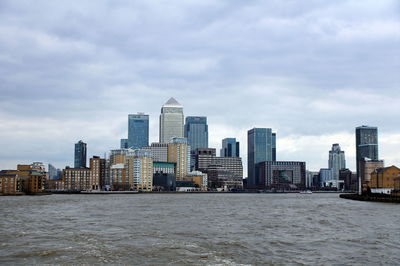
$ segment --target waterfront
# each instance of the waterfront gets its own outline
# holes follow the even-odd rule
[[[203,265],[227,264],[231,265],[242,264],[310,264],[395,265],[400,263],[398,251],[400,244],[400,218],[399,205],[370,202],[361,202],[342,199],[336,194],[314,194],[310,195],[290,194],[138,194],[134,195],[60,195],[12,197],[0,197],[0,236],[0,264],[198,264]]]

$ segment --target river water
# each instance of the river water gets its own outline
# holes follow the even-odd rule
[[[340,199],[337,194],[314,194],[310,195],[290,194],[147,194],[125,195],[74,195],[0,197],[0,264],[108,264],[163,265],[167,264],[226,265],[345,265],[400,265],[400,205],[383,203],[363,202]]]

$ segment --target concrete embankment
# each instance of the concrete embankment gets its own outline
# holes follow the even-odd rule
[[[387,195],[381,194],[383,195],[377,194],[366,195],[350,194],[341,194],[340,197],[341,198],[353,200],[364,201],[380,202],[393,203],[400,203],[400,197],[396,196]]]

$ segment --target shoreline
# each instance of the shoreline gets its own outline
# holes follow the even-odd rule
[[[324,194],[336,194],[345,195],[354,195],[353,192],[328,191],[312,191],[312,194],[301,194],[300,191],[280,191],[276,192],[256,191],[153,191],[149,192],[133,191],[47,191],[49,192],[36,193],[24,194],[26,193],[19,192],[15,194],[0,194],[0,196],[43,196],[57,194],[71,194],[94,195],[107,195],[130,194],[165,194],[297,194],[301,195]]]
[[[399,204],[400,202],[400,196],[394,197],[396,196],[384,195],[375,194],[371,195],[367,195],[349,194],[339,194],[340,198],[351,200],[363,201],[376,202],[391,203],[395,203]]]

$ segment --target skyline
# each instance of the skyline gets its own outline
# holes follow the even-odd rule
[[[254,128],[265,128],[269,129],[268,126],[263,127],[253,127],[246,130],[246,140],[245,138],[246,143],[242,143],[238,139],[240,147],[240,157],[243,159],[243,170],[245,174],[247,171],[247,131]],[[90,153],[90,143],[87,142],[83,136],[78,142],[82,141],[86,143],[88,147],[87,160],[93,156],[102,156],[106,153],[108,158],[111,150],[120,148],[120,139],[117,140],[117,145],[105,151],[101,154],[94,154]],[[302,161],[306,162],[307,166],[307,170],[314,171],[320,170],[319,168],[313,169],[309,169],[307,160],[302,160],[301,158],[297,159],[279,159],[279,154],[280,150],[279,143],[279,135],[278,135],[276,139],[277,143],[277,161]],[[139,113],[142,115],[149,116],[149,122],[151,125],[151,116],[146,112],[139,112],[125,115],[128,117],[133,114],[133,115],[137,115]],[[331,151],[330,149],[326,151],[327,159],[327,164],[320,167],[321,168],[328,168],[329,152]],[[75,163],[69,165],[67,164],[59,166],[54,164],[55,163],[45,161],[44,163],[48,163],[57,166],[57,168],[63,168],[66,166],[71,166]],[[158,143],[158,134],[154,139],[150,138],[149,145],[152,143]],[[209,146],[210,148],[214,148],[218,151],[222,146],[222,138],[220,141],[219,147]],[[379,149],[381,149],[381,145],[379,141],[381,133],[378,126],[378,139]],[[149,134],[152,135],[154,134],[151,134],[153,130],[159,131],[159,129],[149,128]],[[344,145],[341,143],[333,143],[329,145],[331,146],[335,144],[338,144],[342,146],[348,146],[345,142]],[[130,123],[126,123],[126,130],[128,133],[129,124]],[[348,159],[348,155],[346,151],[342,149],[342,151],[346,152],[346,164]],[[187,117],[195,117],[191,115],[186,115],[188,116],[184,116],[184,120]],[[277,130],[274,129],[274,134],[279,134]],[[241,146],[246,146],[246,150],[242,151],[243,147]],[[385,165],[389,166],[385,159],[381,159],[385,161]],[[182,105],[184,113],[186,108]],[[355,170],[355,166],[354,169],[350,168],[353,172]],[[229,136],[233,138],[238,138],[233,136]],[[74,158],[71,158],[72,162],[74,161]],[[76,145],[75,141],[72,145]],[[354,151],[355,149],[355,143],[354,145]],[[73,148],[73,153],[75,150]],[[23,164],[22,162],[18,164]],[[358,127],[363,125],[359,125]],[[244,161],[245,157],[246,161]],[[32,160],[32,162],[36,160]],[[355,139],[355,132],[354,137]],[[349,157],[352,158],[352,156]]]
[[[150,142],[158,142],[158,119],[160,108],[170,96],[175,97],[184,107],[185,116],[207,116],[209,131],[209,146],[220,150],[222,139],[232,136],[238,140],[246,174],[247,130],[256,127],[273,128],[277,135],[277,160],[305,160],[308,170],[317,170],[328,166],[328,153],[333,143],[338,143],[346,153],[346,162],[349,169],[355,170],[355,127],[363,125],[377,126],[379,130],[379,158],[385,160],[385,165],[400,165],[400,127],[396,122],[400,114],[399,68],[400,40],[399,3],[395,1],[338,1],[333,4],[315,1],[311,3],[250,1],[245,3],[194,1],[186,3],[172,2],[165,4],[143,1],[128,3],[122,1],[94,3],[86,2],[79,3],[39,1],[34,5],[13,1],[1,1],[0,6],[0,121],[0,169],[13,169],[17,163],[48,162],[60,169],[73,164],[74,152],[73,145],[81,139],[88,144],[88,156],[97,155],[102,156],[111,149],[119,148],[119,139],[127,137],[127,115],[143,111],[150,116]]]

